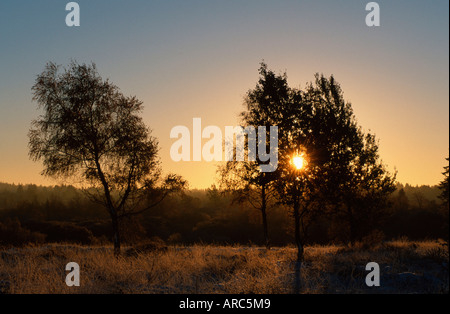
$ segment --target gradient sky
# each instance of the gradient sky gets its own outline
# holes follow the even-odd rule
[[[31,101],[31,87],[48,60],[65,65],[72,59],[82,62],[95,62],[101,75],[118,85],[125,95],[134,95],[144,102],[144,119],[160,142],[160,154],[164,171],[178,173],[184,176],[193,188],[207,188],[214,182],[216,164],[204,162],[172,162],[169,153],[173,141],[169,136],[171,128],[177,125],[185,125],[192,129],[192,118],[201,117],[203,126],[212,125],[237,125],[244,95],[257,83],[259,63],[263,60],[276,72],[287,71],[289,85],[302,88],[318,72],[334,76],[341,85],[346,99],[352,103],[356,117],[362,127],[375,133],[380,141],[380,155],[390,170],[398,169],[398,182],[416,185],[427,184],[433,185],[442,180],[442,168],[449,153],[449,2],[445,0],[411,0],[377,1],[381,9],[381,27],[370,28],[365,25],[365,6],[370,1],[348,0],[311,1],[249,0],[202,0],[165,1],[115,0],[77,1],[81,8],[81,26],[69,28],[65,24],[65,5],[70,1],[52,0],[29,1],[19,0],[1,0],[0,5],[0,182],[53,185],[63,182],[41,177],[42,164],[28,160],[27,135],[31,120],[38,116],[37,105]]]

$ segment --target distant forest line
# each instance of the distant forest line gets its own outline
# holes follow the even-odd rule
[[[106,210],[86,197],[82,191],[72,186],[62,186],[46,187],[34,185],[19,185],[0,183],[0,245],[19,245],[29,243],[62,242],[86,244],[105,244],[110,242],[112,236],[111,223]],[[188,190],[182,195],[173,195],[151,210],[123,222],[123,230],[124,242],[128,244],[143,242],[156,237],[172,244],[183,244],[187,245],[195,243],[222,244],[247,244],[264,245],[260,213],[251,206],[243,204],[233,204],[229,195],[223,194],[215,188],[203,190]],[[406,237],[412,240],[437,239],[448,239],[448,220],[438,197],[441,192],[438,186],[415,186],[398,184],[397,189],[390,197],[390,205],[379,224],[363,226],[366,233],[361,235],[359,240],[371,243],[401,237]],[[280,205],[268,209],[268,227],[272,246],[282,246],[294,243],[293,226],[290,209]],[[311,226],[307,244],[347,243],[345,226],[342,222],[322,216]]]

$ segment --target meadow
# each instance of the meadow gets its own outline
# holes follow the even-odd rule
[[[123,248],[121,257],[114,258],[112,246],[86,246],[67,244],[52,244],[0,250],[0,294],[181,294],[291,294],[295,292],[296,280],[300,279],[300,293],[306,294],[427,293],[437,294],[449,292],[448,244],[443,241],[423,241],[417,242],[400,239],[383,243],[371,248],[358,244],[352,247],[332,245],[325,246],[315,245],[306,247],[300,274],[295,271],[296,251],[294,247],[274,247],[269,250],[254,246],[217,246],[211,245],[175,246],[147,246]],[[80,287],[68,287],[65,283],[65,264],[76,261],[80,266]],[[377,262],[380,266],[381,278],[379,287],[368,287],[365,283],[366,272],[365,265],[369,262]]]

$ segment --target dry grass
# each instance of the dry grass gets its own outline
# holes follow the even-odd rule
[[[254,247],[224,247],[212,246],[170,247],[165,251],[141,251],[137,254],[113,258],[112,247],[88,247],[68,245],[47,245],[47,246],[12,249],[0,251],[0,293],[86,293],[90,294],[119,293],[205,293],[248,294],[253,293],[276,294],[293,293],[295,284],[295,249],[289,247],[267,250]],[[384,243],[371,251],[360,248],[347,248],[335,246],[316,246],[305,248],[305,260],[301,269],[301,293],[448,293],[448,246],[441,242],[411,242],[402,240]],[[70,262],[78,262],[81,270],[81,287],[68,287],[65,283],[65,265]],[[381,270],[381,287],[368,288],[365,284],[365,278],[368,273],[364,267],[369,262],[378,262]]]

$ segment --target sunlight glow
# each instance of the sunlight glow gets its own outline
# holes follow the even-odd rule
[[[303,168],[305,163],[305,160],[303,156],[301,155],[299,156],[294,156],[292,160],[293,163],[296,169],[299,170]]]

